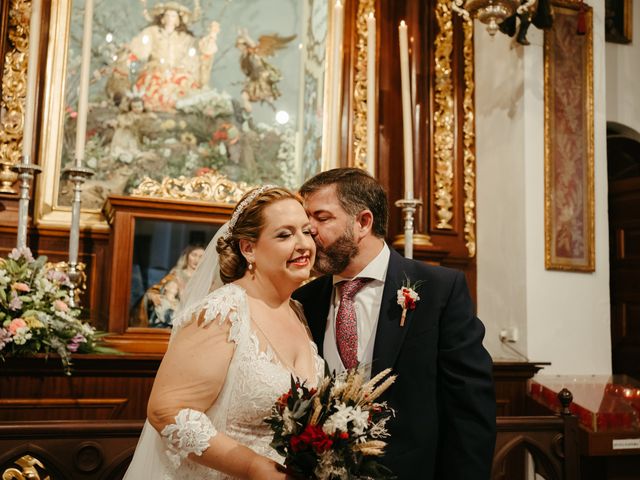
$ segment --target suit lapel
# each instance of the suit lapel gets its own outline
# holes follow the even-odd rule
[[[319,281],[317,295],[312,303],[308,313],[305,311],[313,338],[317,346],[319,355],[323,356],[323,348],[327,319],[332,300],[331,295],[333,288],[332,277],[329,274]]]
[[[402,268],[404,258],[392,248],[384,286],[374,346],[372,370],[372,376],[385,369],[393,367],[413,317],[413,311],[408,311],[404,327],[399,326],[402,310],[397,303],[397,292],[405,279],[405,273]]]

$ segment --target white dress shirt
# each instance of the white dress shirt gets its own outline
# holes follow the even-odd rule
[[[389,247],[385,244],[378,255],[358,274],[354,278],[363,277],[373,279],[362,287],[360,291],[355,294],[354,301],[357,321],[358,351],[357,357],[360,364],[366,367],[366,377],[370,377],[371,366],[375,341],[375,337],[390,254]],[[330,370],[340,372],[345,370],[337,348],[335,329],[336,313],[340,304],[340,294],[336,284],[342,281],[352,279],[333,275],[333,286],[332,303],[328,315],[323,346],[323,355],[329,366]]]

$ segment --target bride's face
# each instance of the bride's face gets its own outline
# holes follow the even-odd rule
[[[263,212],[265,224],[261,233],[255,245],[254,256],[256,275],[263,275],[277,284],[287,280],[298,284],[308,279],[315,259],[315,244],[311,235],[311,228],[309,220],[304,209],[300,203],[293,199],[283,199],[266,206]]]

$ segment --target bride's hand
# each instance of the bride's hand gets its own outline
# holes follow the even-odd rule
[[[256,456],[255,460],[252,461],[248,471],[248,476],[249,480],[293,480],[293,478],[285,473],[281,465],[263,456]]]

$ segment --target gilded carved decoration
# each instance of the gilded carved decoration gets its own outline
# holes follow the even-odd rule
[[[43,469],[45,468],[40,460],[30,455],[24,455],[13,462],[20,468],[11,467],[5,470],[2,474],[2,480],[40,480],[41,478],[40,473],[36,467]],[[49,480],[51,476],[44,474],[47,476],[42,477],[42,480]]]
[[[28,44],[31,3],[24,0],[13,0],[10,5],[8,34],[9,42],[9,47],[5,57],[4,71],[2,73],[2,97],[0,101],[0,109],[1,113],[0,120],[0,160],[14,164],[21,163],[23,130],[24,124],[24,116],[28,54]]]
[[[453,39],[453,27],[450,0],[438,0],[436,7],[436,16],[438,27],[438,33],[435,40],[435,90],[434,99],[435,103],[434,120],[435,179],[435,183],[436,229],[452,230],[453,206],[454,163],[454,106],[452,61]]]
[[[473,24],[472,20],[463,22],[464,42],[463,52],[464,62],[464,91],[463,110],[464,114],[463,135],[464,189],[465,194],[464,209],[464,230],[466,246],[470,257],[474,257],[476,252],[475,217],[475,189],[476,181],[475,172],[476,168],[474,115],[475,117],[474,98],[475,85],[474,80],[474,61]]]
[[[173,199],[203,201],[221,203],[236,203],[248,191],[255,186],[243,182],[237,183],[214,171],[211,171],[195,177],[187,177],[181,176],[177,178],[164,177],[160,182],[146,176],[136,189],[131,192],[131,196],[141,196],[167,198]]]
[[[367,23],[366,19],[370,12],[375,13],[375,0],[359,0],[358,5],[356,28],[356,51],[354,85],[353,104],[353,116],[354,120],[353,127],[353,138],[354,166],[363,169],[367,170],[367,45]]]

